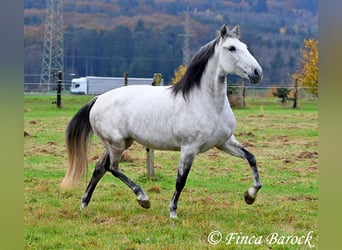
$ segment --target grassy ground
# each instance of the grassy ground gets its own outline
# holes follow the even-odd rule
[[[247,163],[214,149],[200,155],[196,158],[189,176],[187,184],[180,198],[178,212],[179,220],[169,220],[168,205],[174,189],[179,152],[155,151],[155,166],[156,178],[148,179],[145,174],[145,149],[136,143],[129,149],[121,166],[123,171],[146,191],[152,203],[151,209],[145,210],[138,205],[132,192],[122,183],[108,173],[98,185],[88,209],[79,211],[80,198],[87,184],[85,179],[78,188],[70,190],[61,190],[58,185],[64,175],[67,161],[64,139],[64,131],[69,120],[75,113],[91,97],[73,96],[63,96],[63,108],[59,110],[51,103],[56,98],[49,96],[25,96],[24,128],[27,133],[24,148],[25,248],[30,249],[271,249],[308,249],[309,245],[303,241],[312,230],[311,245],[318,246],[317,208],[318,204],[318,113],[316,100],[303,100],[297,110],[281,106],[276,99],[247,99],[248,108],[235,110],[237,125],[236,136],[245,147],[256,155],[263,186],[254,205],[246,205],[243,198],[243,193],[252,183],[251,172]],[[91,149],[89,174],[87,178],[89,180],[94,164],[103,150],[98,138],[94,137]],[[214,231],[218,231],[223,235],[213,233],[211,238],[217,245],[208,243],[208,235]],[[277,243],[271,240],[271,233],[277,233]],[[232,233],[236,233],[235,238],[229,239]]]

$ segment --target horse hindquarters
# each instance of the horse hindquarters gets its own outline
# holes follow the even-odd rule
[[[115,177],[119,179],[129,187],[136,194],[138,203],[144,208],[150,208],[150,203],[149,199],[140,186],[135,183],[121,171],[119,165],[124,151],[132,145],[133,139],[129,137],[128,133],[129,129],[127,127],[127,117],[125,114],[127,107],[123,106],[123,100],[118,94],[123,94],[122,90],[118,91],[111,91],[99,96],[98,102],[94,106],[90,113],[90,121],[95,133],[99,136],[106,150],[105,156],[97,164],[91,180],[82,198],[82,207],[85,207],[89,202],[96,185],[107,170],[109,172]]]

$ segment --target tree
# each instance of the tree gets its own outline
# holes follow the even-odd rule
[[[291,90],[285,87],[281,87],[283,88],[277,88],[275,93],[273,93],[274,96],[279,98],[281,103],[283,104],[281,105],[285,105],[288,100],[290,100],[289,95]]]
[[[297,71],[292,76],[295,80],[297,79],[301,85],[305,88],[306,91],[312,94],[316,97],[318,97],[318,41],[314,39],[304,39],[304,48],[301,52],[302,58],[300,58]]]
[[[186,71],[186,67],[183,65],[179,65],[179,66],[174,72],[174,76],[171,80],[172,84],[176,84],[182,77]]]

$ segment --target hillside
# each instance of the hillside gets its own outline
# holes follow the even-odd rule
[[[295,70],[297,59],[304,38],[317,38],[318,29],[317,22],[317,1],[307,0],[232,0],[228,1],[170,0],[110,0],[84,1],[64,0],[64,50],[65,70],[66,74],[75,73],[79,76],[91,75],[121,76],[126,71],[132,76],[140,76],[151,77],[154,71],[163,73],[165,81],[169,81],[175,68],[182,63],[182,51],[184,36],[184,29],[185,11],[189,12],[189,42],[190,52],[192,56],[200,46],[214,38],[218,30],[224,22],[232,26],[237,24],[241,26],[242,40],[246,42],[263,67],[265,76],[262,84],[275,84],[289,82],[289,74]],[[24,0],[25,74],[39,74],[41,70],[42,47],[44,34],[45,0]],[[35,81],[29,78],[24,81]]]

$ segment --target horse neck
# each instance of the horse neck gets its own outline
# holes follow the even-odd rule
[[[205,97],[215,103],[213,104],[219,108],[224,105],[227,100],[227,94],[226,75],[223,71],[219,66],[219,56],[216,51],[213,56],[209,59],[204,72],[201,79],[202,83],[203,83],[201,89],[202,94],[202,98]]]

